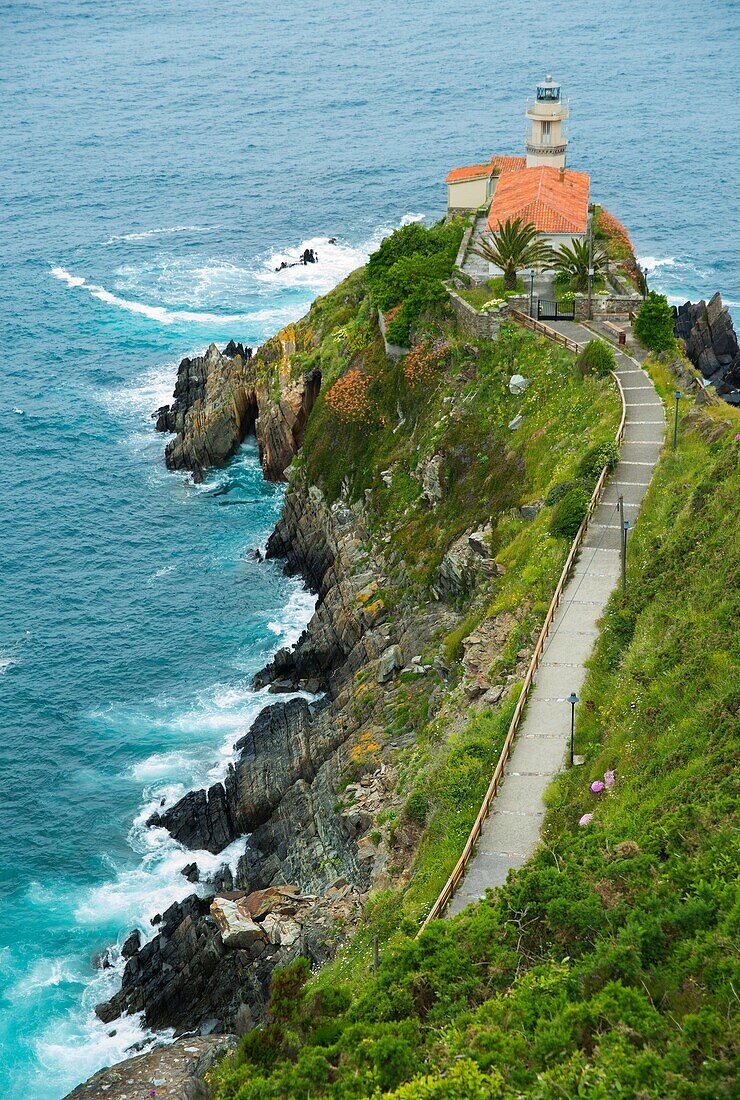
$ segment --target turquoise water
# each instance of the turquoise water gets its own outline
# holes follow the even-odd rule
[[[586,0],[550,1],[538,32],[531,29],[537,5],[476,3],[275,4],[82,0],[0,3],[0,193],[0,318],[5,359],[0,408],[2,470],[0,630],[0,1096],[52,1100],[143,1037],[134,1019],[105,1029],[90,1010],[117,980],[117,971],[95,974],[89,956],[138,925],[150,933],[149,916],[191,889],[178,872],[187,859],[175,843],[142,827],[151,807],[219,774],[263,700],[249,690],[250,677],[276,646],[294,638],[310,614],[312,599],[274,564],[258,565],[247,552],[265,541],[280,508],[282,489],[262,482],[253,443],[199,488],[166,469],[149,414],[171,394],[178,360],[214,340],[259,342],[356,266],[386,229],[407,218],[443,213],[445,171],[495,151],[518,151],[524,136],[523,102],[545,69],[553,69],[572,99],[571,164],[592,171],[594,192],[627,224],[656,285],[677,299],[720,290],[736,307],[739,299],[733,63],[738,46],[737,5],[673,1],[670,15],[646,1],[599,9]],[[275,274],[276,263],[310,245],[318,249],[319,266]]]

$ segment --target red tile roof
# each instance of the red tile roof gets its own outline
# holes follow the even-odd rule
[[[491,174],[492,170],[490,162],[485,164],[475,165],[453,169],[448,173],[445,183],[451,183],[487,177]]]
[[[526,156],[497,155],[493,155],[490,162],[492,168],[500,174],[507,172],[520,171],[526,167]]]
[[[561,170],[547,166],[540,166],[502,174],[497,186],[489,213],[488,228],[494,230],[509,219],[521,217],[525,223],[533,223],[540,233],[585,234],[587,227],[590,178],[587,174],[566,170],[561,174]]]
[[[518,171],[525,168],[527,159],[523,156],[494,155],[488,163],[451,169],[446,178],[446,183],[452,183],[487,177],[493,173],[500,174],[512,171]]]

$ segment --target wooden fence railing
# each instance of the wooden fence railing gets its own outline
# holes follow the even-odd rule
[[[511,309],[507,315],[520,325],[551,340],[577,355],[582,349],[582,345],[560,333],[543,322],[539,321],[516,309]]]
[[[535,647],[497,764],[477,816],[460,857],[446,883],[420,928],[418,935],[434,920],[441,916],[463,878],[502,778],[532,685],[544,651],[545,644],[567,582],[591,518],[599,504],[609,472],[608,467],[604,466],[590,500],[587,511],[572,544],[556,587]],[[624,392],[619,378],[612,372],[621,399],[622,411],[620,422],[614,441],[619,445],[623,439],[626,416],[626,408]],[[549,327],[521,314],[538,332]],[[554,334],[564,339],[559,333]]]

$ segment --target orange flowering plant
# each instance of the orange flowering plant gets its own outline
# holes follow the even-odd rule
[[[446,357],[450,346],[446,344],[430,345],[427,341],[414,347],[405,357],[403,363],[403,371],[407,384],[413,388],[420,384],[425,384],[431,381]]]
[[[341,419],[350,423],[357,423],[368,422],[371,418],[371,412],[370,391],[372,383],[371,377],[358,367],[353,367],[337,380],[326,393],[326,402],[332,411]]]

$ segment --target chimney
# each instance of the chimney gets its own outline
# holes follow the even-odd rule
[[[564,184],[565,180],[565,168],[561,167],[559,171],[559,182]]]

